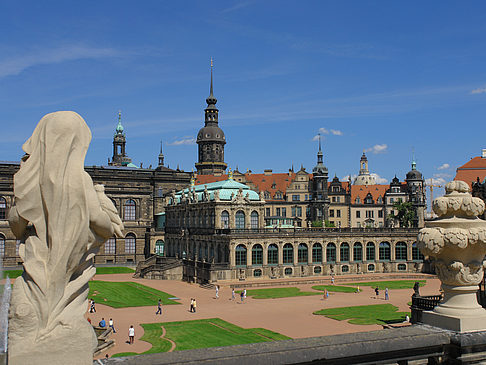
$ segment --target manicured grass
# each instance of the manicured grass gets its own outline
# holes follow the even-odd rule
[[[299,289],[295,287],[286,287],[284,288],[280,288],[258,289],[251,289],[247,290],[247,297],[252,297],[255,299],[268,299],[289,297],[302,296],[320,295],[323,293],[317,292],[306,292]],[[236,292],[241,294],[241,290]]]
[[[403,322],[410,313],[408,312],[397,312],[398,308],[390,304],[380,304],[376,305],[357,306],[349,307],[344,307],[324,309],[313,313],[317,315],[322,315],[337,320],[349,320],[348,322],[352,324],[366,325],[375,324],[383,324]]]
[[[22,275],[23,271],[24,270],[4,270],[3,273],[3,278],[6,278],[8,274],[9,278],[16,278]]]
[[[168,298],[175,296],[134,282],[110,282],[93,280],[89,282],[90,291],[89,292],[89,299],[93,298],[95,302],[104,304],[116,308],[146,306],[156,306],[160,297],[164,305],[173,304],[181,304]]]
[[[328,285],[315,285],[317,286],[312,286],[312,289],[322,291],[324,291],[326,288],[328,292],[339,292],[352,293],[356,293],[357,288],[355,287],[348,286]],[[359,290],[362,291],[362,289]]]
[[[135,271],[134,269],[126,267],[96,267],[96,274],[110,274],[129,273],[134,273]]]
[[[420,282],[420,286],[424,286],[427,280],[397,280],[395,281],[376,281],[372,282],[350,283],[346,285],[353,286],[370,286],[374,288],[378,287],[380,290],[384,290],[385,288],[392,289],[412,289],[416,281]]]
[[[203,348],[226,346],[289,339],[289,337],[262,328],[246,329],[237,326],[217,318],[209,319],[161,323],[141,324],[144,329],[144,334],[141,339],[152,344],[152,348],[144,354],[155,353],[168,351],[172,345],[166,338],[170,338],[176,345],[175,351]],[[112,357],[129,356],[133,353],[119,353]],[[161,338],[163,331],[161,326],[164,326],[166,333],[165,337]]]
[[[134,352],[121,352],[123,353],[118,353],[111,356],[112,357],[123,357],[139,355],[138,353]]]

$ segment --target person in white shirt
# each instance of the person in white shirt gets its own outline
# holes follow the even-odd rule
[[[133,327],[133,325],[131,325],[128,332],[129,338],[129,344],[133,344],[134,343],[134,339],[135,331]]]

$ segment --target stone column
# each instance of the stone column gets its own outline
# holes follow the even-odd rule
[[[277,243],[278,249],[278,263],[279,267],[282,267],[283,263],[283,249],[284,243],[281,241]]]
[[[469,332],[481,330],[486,330],[486,311],[478,304],[476,294],[479,284],[483,277],[484,259],[486,252],[486,222],[476,217],[483,213],[485,206],[483,200],[471,197],[469,185],[462,181],[451,181],[446,186],[446,195],[433,201],[433,210],[440,218],[425,223],[426,228],[421,229],[418,238],[418,245],[423,254],[435,258],[435,266],[444,291],[444,297],[440,304],[431,311],[423,311],[423,322],[430,325],[458,332]]]
[[[263,249],[262,256],[262,262],[263,266],[267,266],[268,264],[268,248],[269,244],[267,243],[263,243],[262,245]]]

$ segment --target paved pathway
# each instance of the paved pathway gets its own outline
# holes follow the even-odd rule
[[[235,301],[231,300],[231,289],[227,286],[220,286],[219,299],[215,299],[215,291],[201,288],[197,285],[178,281],[161,280],[133,279],[130,274],[112,274],[110,275],[96,275],[95,280],[114,281],[134,281],[171,294],[179,298],[182,305],[164,305],[162,315],[155,315],[157,303],[150,307],[120,308],[116,309],[97,303],[97,313],[87,313],[93,323],[98,323],[103,316],[108,323],[109,318],[113,318],[117,332],[110,337],[116,340],[116,345],[98,357],[103,358],[107,352],[110,355],[121,352],[135,352],[140,353],[150,349],[151,344],[139,340],[144,333],[140,323],[149,323],[178,321],[196,319],[219,318],[244,328],[262,327],[294,338],[300,338],[376,330],[383,327],[376,325],[353,325],[343,321],[338,321],[312,314],[313,312],[324,308],[385,303],[383,290],[380,294],[382,298],[375,298],[373,288],[361,286],[362,293],[331,293],[330,298],[323,301],[322,295],[272,299],[255,299],[248,297],[242,304],[238,295]],[[390,290],[390,303],[398,307],[400,311],[409,311],[408,303],[413,292],[412,288],[400,290]],[[421,295],[433,295],[438,293],[440,284],[439,279],[428,279],[426,286],[421,288]],[[128,339],[128,327],[134,324],[135,332],[135,343],[131,345],[127,343]],[[189,312],[190,298],[197,298],[197,313]],[[302,290],[310,290],[313,284],[294,285]],[[372,276],[364,277],[360,276],[360,280],[374,281]],[[339,285],[339,275],[336,279],[336,285]]]

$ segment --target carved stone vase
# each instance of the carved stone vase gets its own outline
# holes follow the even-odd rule
[[[482,279],[485,265],[483,261],[486,253],[486,221],[478,218],[485,208],[484,202],[480,199],[471,196],[468,184],[462,181],[454,181],[447,183],[445,196],[433,200],[433,210],[438,215],[437,219],[425,223],[425,228],[420,230],[418,238],[418,246],[424,255],[434,258],[437,275],[441,281],[444,294],[443,301],[431,311],[423,311],[423,323],[442,328],[459,332],[466,332],[486,330],[486,311],[478,304],[477,297],[478,286]]]

